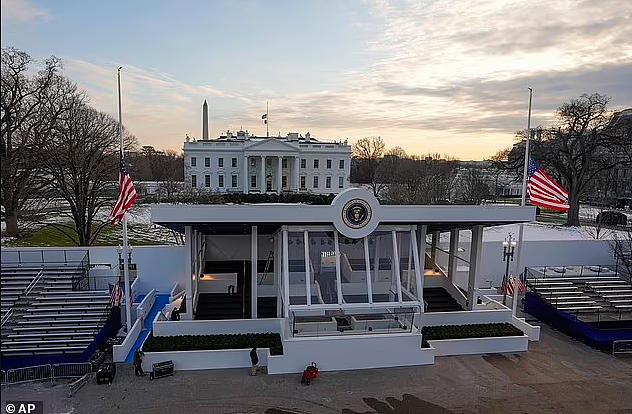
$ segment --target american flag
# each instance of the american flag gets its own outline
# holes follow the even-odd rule
[[[537,164],[533,159],[529,159],[528,172],[527,195],[530,199],[530,202],[534,205],[564,212],[569,211],[568,198],[568,192],[557,183],[541,168]]]
[[[120,307],[122,303],[124,294],[122,289],[119,284],[115,284],[114,286],[110,285],[111,289],[110,296],[110,306],[116,306]]]
[[[518,279],[518,283],[519,291],[522,295],[523,292],[524,294],[525,288],[524,284],[522,280],[515,277],[515,276],[511,275],[510,277],[509,275],[509,281],[506,285],[506,293],[513,296],[515,287],[515,283],[516,279]]]
[[[119,194],[116,203],[112,212],[113,224],[115,225],[121,222],[125,214],[131,207],[137,197],[136,189],[126,169],[122,152],[120,152],[119,190]]]

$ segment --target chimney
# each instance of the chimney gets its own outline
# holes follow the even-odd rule
[[[209,139],[208,134],[208,107],[206,99],[203,104],[203,121],[202,140],[206,141]]]

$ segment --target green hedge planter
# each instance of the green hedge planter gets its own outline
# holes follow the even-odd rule
[[[425,327],[422,330],[422,347],[429,347],[428,341],[436,340],[455,339],[480,338],[493,337],[516,336],[522,336],[523,332],[509,323],[494,323],[490,324],[458,325],[449,325]]]
[[[143,346],[143,352],[162,352],[181,351],[235,349],[270,348],[271,355],[283,355],[283,349],[281,339],[278,333],[227,334],[213,335],[194,335],[176,336],[154,337],[152,332],[148,337]]]

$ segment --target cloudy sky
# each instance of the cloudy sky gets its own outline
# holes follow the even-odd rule
[[[208,99],[211,137],[240,128],[265,136],[261,116],[270,100],[270,133],[307,132],[323,140],[356,139],[374,134],[383,137],[388,147],[401,146],[410,154],[441,153],[464,159],[482,159],[511,144],[515,131],[527,127],[528,86],[534,88],[533,125],[551,123],[559,104],[583,93],[599,92],[611,96],[611,109],[632,107],[632,10],[629,0],[335,0],[217,0],[213,1],[191,0],[82,1],[78,0],[2,0],[1,46],[14,46],[40,59],[53,55],[63,58],[67,74],[88,92],[93,106],[117,116],[116,67],[122,66],[123,121],[142,143],[161,148],[181,148],[185,134],[200,138],[202,101]]]

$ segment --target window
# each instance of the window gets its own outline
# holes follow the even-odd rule
[[[282,161],[282,168],[288,168],[288,160],[285,158],[283,158]]]
[[[282,188],[287,188],[287,176],[282,176]]]
[[[271,167],[272,165],[272,158],[270,157],[266,157],[266,166]]]
[[[210,167],[210,157],[205,157],[204,164],[205,162],[205,167]]]
[[[313,179],[313,188],[318,188],[319,181],[319,177],[318,176],[314,176]]]
[[[222,168],[224,167],[223,158],[218,158],[218,167]]]
[[[306,178],[305,176],[301,176],[300,179],[300,187],[301,189],[305,189],[306,187]]]
[[[306,159],[301,159],[300,168],[306,168]]]
[[[221,175],[221,173],[218,177],[218,187],[223,188],[224,186],[224,175]]]
[[[331,169],[332,167],[332,160],[328,159],[326,161],[326,167],[327,169]]]
[[[256,158],[250,158],[250,161],[251,167],[255,167],[257,165],[257,161]]]
[[[237,163],[237,158],[232,158],[231,161],[231,165],[234,169],[235,168],[238,166]]]
[[[232,175],[231,180],[232,180],[231,184],[232,188],[236,188],[238,185],[238,176],[236,175]]]
[[[326,188],[331,188],[331,178],[332,177],[328,176],[326,178]]]
[[[197,175],[192,175],[191,178],[191,184],[193,188],[197,187]]]
[[[343,187],[344,189],[344,177],[339,177],[338,183],[338,187],[342,189]]]
[[[318,159],[314,159],[313,163],[313,167],[316,169],[320,168],[319,167],[319,161]]]
[[[340,169],[344,169],[345,167],[345,161],[346,160],[343,159],[339,160],[339,167]]]
[[[196,167],[197,165],[197,158],[195,157],[191,157],[191,167]]]
[[[257,177],[256,175],[252,175],[250,181],[250,187],[255,188],[257,187]]]
[[[211,176],[209,175],[205,175],[205,187],[207,187],[207,188],[211,186]]]

